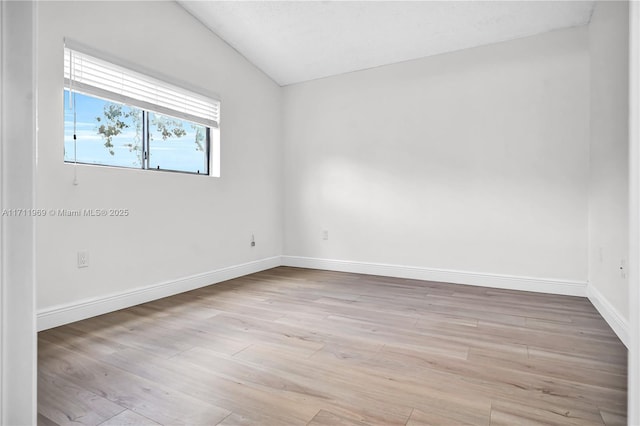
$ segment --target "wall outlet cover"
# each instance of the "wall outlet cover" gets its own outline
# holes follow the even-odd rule
[[[89,266],[89,255],[88,251],[79,251],[77,255],[77,264],[78,268],[84,268]]]

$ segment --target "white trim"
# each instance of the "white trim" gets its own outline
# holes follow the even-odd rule
[[[417,267],[375,263],[325,259],[291,256],[275,256],[208,272],[137,288],[132,290],[83,300],[40,310],[37,315],[37,329],[40,331],[158,299],[280,266],[287,266],[316,269],[442,282],[506,289],[578,296],[586,296],[586,282],[538,278]]]
[[[2,327],[2,374],[0,378],[0,396],[2,403],[0,425],[29,425],[37,423],[37,337],[35,330],[35,218],[3,216],[0,221],[1,237],[0,279]],[[37,123],[36,119],[37,103],[37,2],[3,2],[0,6],[2,10],[2,55],[0,60],[2,69],[2,126],[0,139],[2,184],[2,208],[30,208],[35,206]]]
[[[83,300],[68,304],[56,306],[39,311],[37,315],[37,323],[38,331],[44,330],[99,315],[169,296],[240,277],[276,267],[281,265],[281,256],[275,256],[219,269],[174,280],[159,283],[127,291]]]
[[[5,144],[4,132],[2,131],[5,122],[3,106],[5,102],[4,81],[4,44],[3,29],[4,25],[3,16],[4,2],[0,2],[0,164],[2,164],[3,158],[3,148]],[[3,342],[5,333],[6,321],[3,320],[4,315],[0,312],[0,424],[4,417],[3,413],[4,399],[2,396],[5,380],[3,372],[3,368],[5,363]],[[0,307],[4,312],[4,281],[3,277],[4,257],[4,233],[0,232]],[[4,181],[2,171],[0,168],[0,210],[4,209]],[[0,219],[0,231],[2,226]]]
[[[442,282],[506,289],[585,297],[587,284],[581,281],[517,276],[431,268],[353,261],[314,258],[294,256],[282,256],[282,265],[296,267],[356,273],[383,276]]]
[[[640,33],[640,4],[636,1],[629,1],[629,12],[629,318],[629,327],[630,343],[628,357],[628,414],[627,421],[629,425],[640,425],[640,280],[640,199],[639,195],[640,187],[640,124],[639,120],[640,108],[640,45],[639,41]]]
[[[589,300],[627,348],[629,348],[629,325],[627,321],[596,287],[591,284],[587,286],[587,296]]]

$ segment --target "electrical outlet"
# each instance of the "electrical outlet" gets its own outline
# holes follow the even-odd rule
[[[322,233],[322,239],[324,240],[328,240],[329,236],[329,234],[328,230],[323,230]]]
[[[89,266],[89,255],[88,251],[79,251],[77,254],[77,267],[80,268],[85,268]]]
[[[254,235],[252,233],[251,237],[251,241],[250,245],[251,247],[255,247],[256,244]]]

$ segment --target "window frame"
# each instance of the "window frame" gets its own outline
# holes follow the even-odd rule
[[[200,175],[216,177],[220,177],[220,101],[218,96],[213,96],[199,89],[194,90],[185,84],[177,84],[163,76],[159,78],[154,72],[150,72],[114,59],[108,55],[101,54],[80,44],[65,39],[65,76],[63,84],[63,95],[73,97],[76,93],[106,102],[122,105],[140,110],[142,115],[140,166],[134,165],[130,166],[118,164],[110,164],[78,161],[76,152],[72,153],[73,159],[64,158],[64,164],[78,164],[136,170],[152,170],[164,172]],[[127,76],[131,75],[147,79],[171,90],[175,90],[187,97],[193,95],[196,103],[204,99],[212,103],[215,111],[211,119],[205,118],[192,120],[190,112],[171,114],[172,110],[160,105],[157,109],[147,100],[131,102],[122,101],[128,100],[127,95],[121,96],[114,92],[106,91],[99,87],[88,86],[90,90],[84,90],[83,84],[74,85],[74,64],[72,55],[77,54],[105,64],[123,72]],[[150,167],[153,154],[152,128],[149,118],[152,113],[178,120],[184,123],[201,126],[205,128],[203,170],[179,170],[172,168]],[[74,125],[73,138],[74,150],[78,141]],[[68,134],[65,126],[65,139]],[[75,98],[72,106],[75,108]],[[63,119],[67,124],[67,117]]]
[[[210,147],[211,143],[211,128],[205,125],[205,148],[204,152],[206,163],[206,172],[204,173],[188,171],[163,168],[152,168],[149,164],[151,160],[152,150],[151,152],[150,124],[149,117],[151,113],[167,116],[167,115],[158,113],[154,111],[146,110],[142,109],[142,156],[142,169],[177,173],[183,173],[210,176],[211,164],[211,151]],[[185,122],[192,123],[185,120],[181,120]]]
[[[79,91],[71,92],[65,86],[64,91],[64,96],[74,96],[73,104],[77,103],[74,94],[78,94],[111,103],[135,108],[139,110],[141,114],[141,148],[140,167],[111,164],[103,164],[77,160],[77,153],[74,152],[74,158],[70,160],[64,159],[64,162],[68,164],[78,164],[94,166],[123,168],[121,169],[146,170],[199,175],[212,176],[211,169],[212,162],[211,153],[211,134],[213,133],[210,127],[153,111],[144,109],[88,94]],[[155,167],[150,167],[151,155],[152,155],[150,135],[153,133],[149,130],[151,126],[149,116],[153,113],[166,117],[170,117],[186,123],[200,125],[204,127],[205,131],[204,157],[205,161],[203,172],[198,171],[179,170],[168,168]],[[77,132],[74,131],[73,138],[74,144],[77,143]]]

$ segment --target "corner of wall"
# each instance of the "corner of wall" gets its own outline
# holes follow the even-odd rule
[[[628,349],[630,345],[629,325],[627,319],[623,317],[620,313],[596,287],[590,284],[587,284],[586,291],[587,297],[600,314],[605,320],[621,341]]]

